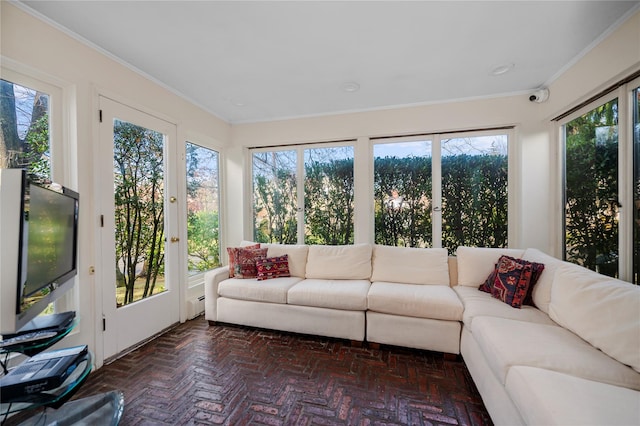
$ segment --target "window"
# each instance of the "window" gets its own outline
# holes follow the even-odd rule
[[[431,216],[432,200],[432,141],[416,141],[375,144],[373,149],[374,159],[374,177],[375,243],[393,246],[432,247],[432,220]]]
[[[304,243],[309,244],[352,244],[354,240],[354,177],[353,168],[354,150],[352,146],[314,146],[306,148],[299,147],[294,150],[266,151],[256,149],[252,151],[252,168],[254,235],[254,240],[260,242],[288,244]]]
[[[442,139],[442,241],[442,245],[452,254],[458,246],[508,247],[508,166],[507,135],[501,134],[488,136],[474,136]]]
[[[565,155],[564,246],[565,259],[610,276],[617,276],[618,270],[618,169],[618,99],[613,99],[564,124]]]
[[[253,153],[253,160],[252,164],[253,182],[254,241],[268,243],[295,244],[297,240],[297,159],[296,151],[267,151]]]
[[[508,243],[509,170],[508,165],[508,133],[485,132],[470,134],[459,134],[454,137],[446,135],[433,135],[428,139],[424,137],[418,140],[399,139],[395,141],[373,144],[374,163],[373,180],[375,215],[375,242],[379,244],[416,247],[444,247],[453,255],[459,245],[494,247],[507,247]]]
[[[313,148],[304,150],[304,209],[305,225],[304,240],[305,244],[326,244],[331,245],[350,244],[354,243],[354,228],[353,224],[354,202],[353,147],[334,147],[332,148]]]
[[[187,219],[187,233],[188,239],[187,246],[188,269],[190,277],[206,271],[220,266],[219,219],[219,155],[216,151],[188,142],[185,144],[186,156]]]
[[[2,79],[0,83],[0,116],[2,120],[0,146],[0,168],[25,168],[31,180],[38,182],[46,182],[51,180],[51,159],[49,94],[15,83]]]
[[[636,284],[640,284],[640,165],[640,81],[636,73],[613,86],[607,93],[597,95],[586,103],[556,118],[559,124],[560,146],[564,161],[562,165],[563,175],[562,221],[563,231],[558,240],[563,250],[564,259],[606,275],[618,278]]]

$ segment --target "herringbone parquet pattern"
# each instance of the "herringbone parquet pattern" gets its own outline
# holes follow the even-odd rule
[[[77,397],[87,396],[114,389],[123,390],[126,403],[122,425],[250,425],[488,425],[491,421],[463,362],[443,360],[443,354],[384,346],[378,349],[356,348],[346,341],[224,325],[211,326],[201,317],[178,326],[142,347],[93,373]]]

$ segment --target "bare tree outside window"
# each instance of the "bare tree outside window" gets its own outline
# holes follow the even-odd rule
[[[50,182],[51,176],[50,142],[49,131],[49,95],[21,85],[4,80],[0,80],[0,168],[25,168],[31,181],[38,182]]]

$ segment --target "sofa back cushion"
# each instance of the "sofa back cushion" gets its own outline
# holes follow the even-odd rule
[[[617,279],[605,276],[576,265],[565,263],[557,268],[552,287],[549,314],[554,321],[573,332],[592,345],[618,361],[640,372],[640,287]]]
[[[525,251],[521,249],[491,248],[459,246],[456,251],[458,275],[458,285],[468,286],[477,288],[484,283],[494,269],[496,264],[501,256],[505,255],[516,258],[520,258]]]
[[[544,264],[544,269],[532,291],[533,302],[537,308],[548,314],[549,312],[549,306],[551,299],[551,288],[557,268],[564,263],[563,261],[546,254],[538,249],[527,248],[521,258],[530,262],[535,262]]]
[[[373,249],[371,282],[382,281],[393,283],[420,284],[449,285],[448,251],[443,248],[416,248],[376,245]]]
[[[308,256],[305,277],[317,279],[369,279],[371,276],[371,264],[372,246],[369,244],[358,244],[354,245],[339,245],[335,246],[325,245],[312,245],[308,246]]]
[[[308,251],[308,246],[304,245],[269,244],[263,242],[260,246],[268,248],[267,257],[278,257],[288,254],[288,265],[291,276],[304,278],[305,275]]]

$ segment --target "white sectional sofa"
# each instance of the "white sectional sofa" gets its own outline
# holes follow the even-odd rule
[[[457,284],[454,288],[464,305],[461,354],[481,394],[487,410],[496,424],[513,425],[527,424],[548,425],[640,425],[640,287],[601,275],[576,265],[558,260],[535,249],[517,250],[459,247],[457,253]],[[544,264],[545,268],[533,290],[534,305],[516,309],[478,290],[502,254]]]
[[[456,257],[448,257],[445,249],[413,249],[362,244],[350,246],[286,246],[263,244],[269,257],[288,254],[291,276],[264,280],[230,278],[226,266],[205,275],[205,317],[212,323],[221,322],[348,339],[396,345],[462,355],[493,421],[497,424],[585,425],[590,424],[640,425],[640,287],[597,274],[584,268],[558,260],[535,249],[520,250],[459,247]],[[533,290],[533,306],[512,307],[477,288],[487,279],[502,254],[544,264],[544,269]]]
[[[445,249],[422,249],[390,247],[359,244],[347,246],[293,245],[262,244],[270,258],[288,254],[291,276],[265,280],[229,278],[228,267],[208,272],[205,277],[205,318],[211,322],[221,322],[348,339],[357,342],[369,341],[459,354],[462,311],[462,303],[449,285],[448,255]],[[243,242],[245,246],[253,243]]]

